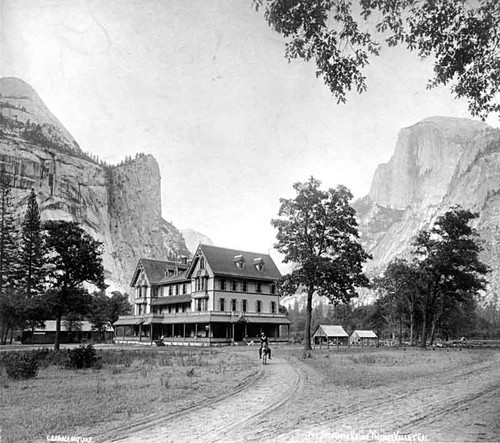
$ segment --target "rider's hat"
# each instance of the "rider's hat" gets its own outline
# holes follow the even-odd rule
[[[263,332],[262,331],[261,336],[265,336],[265,333]]]

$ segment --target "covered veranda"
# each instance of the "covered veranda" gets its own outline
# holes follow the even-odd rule
[[[271,342],[288,342],[290,321],[284,316],[246,315],[231,313],[195,312],[197,313],[186,313],[159,315],[150,314],[140,317],[134,316],[122,317],[114,323],[115,329],[115,341],[119,343],[136,343],[151,344],[161,339],[165,345],[193,345],[198,346],[229,345],[239,342],[249,342],[257,339],[263,331]],[[286,328],[286,333],[282,330]]]

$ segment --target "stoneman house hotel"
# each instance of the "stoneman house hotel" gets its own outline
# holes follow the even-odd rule
[[[134,316],[120,316],[115,323],[115,340],[119,343],[152,343],[162,338],[165,344],[177,344],[205,346],[216,345],[227,345],[255,340],[264,331],[271,342],[288,341],[290,321],[279,310],[279,297],[276,284],[281,275],[270,255],[242,251],[206,245],[199,245],[192,261],[182,260],[180,262],[140,259],[132,279]]]

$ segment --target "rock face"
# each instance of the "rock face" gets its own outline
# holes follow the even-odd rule
[[[500,291],[500,266],[498,259],[500,252],[500,131],[484,123],[463,119],[440,117],[431,117],[400,131],[394,155],[388,163],[380,165],[375,172],[369,195],[353,204],[359,216],[361,240],[365,247],[374,257],[367,265],[367,273],[371,276],[381,273],[394,257],[407,255],[411,250],[412,239],[419,230],[430,227],[437,217],[456,205],[479,213],[479,218],[474,221],[474,226],[479,232],[484,250],[481,257],[492,269],[489,279],[491,284],[487,292],[489,297],[494,297]]]
[[[197,248],[199,244],[214,245],[211,239],[203,234],[189,228],[181,229],[181,232],[185,240],[188,250],[193,254],[195,253]]]
[[[87,232],[104,243],[103,259],[107,282],[111,289],[128,290],[129,281],[139,258],[144,257],[159,259],[190,256],[181,233],[161,217],[160,174],[156,160],[151,155],[139,155],[117,166],[108,166],[84,153],[68,132],[49,111],[33,89],[21,80],[13,78],[0,78],[0,171],[12,181],[17,220],[20,225],[26,209],[26,201],[31,189],[35,189],[41,211],[42,220],[57,219],[78,221]]]

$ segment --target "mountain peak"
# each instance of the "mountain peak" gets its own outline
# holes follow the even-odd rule
[[[431,116],[424,119],[409,127],[403,130],[417,130],[419,127],[431,125],[440,131],[446,136],[458,136],[468,138],[472,136],[476,132],[480,132],[493,128],[485,122],[464,118],[441,116]]]
[[[7,97],[31,97],[35,96],[38,100],[39,98],[36,92],[28,83],[21,79],[16,77],[2,77],[0,80],[0,95]]]
[[[34,131],[38,131],[37,136],[39,140],[42,137],[46,139],[51,146],[56,146],[60,149],[77,153],[81,153],[81,150],[76,142],[69,132],[51,112],[44,103],[34,88],[22,79],[15,77],[4,77],[0,79],[0,111],[5,129],[4,133],[11,136],[18,137]]]
[[[367,272],[371,275],[378,275],[394,257],[406,255],[411,248],[414,235],[423,228],[428,228],[438,216],[456,205],[479,213],[478,219],[474,221],[475,227],[480,235],[483,247],[482,258],[492,269],[488,294],[497,294],[500,287],[500,269],[497,265],[500,247],[497,239],[500,225],[500,131],[483,122],[466,119],[436,116],[427,118],[414,125],[400,131],[394,153],[388,162],[379,166],[375,172],[369,196],[356,203],[360,225],[361,239],[373,258],[367,265]]]

